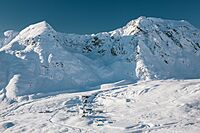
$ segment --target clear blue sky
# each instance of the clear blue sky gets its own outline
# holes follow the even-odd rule
[[[103,31],[109,31],[124,25],[129,21],[140,16],[148,16],[165,18],[172,19],[184,19],[188,21],[200,29],[200,0],[0,0],[0,32],[3,32],[4,30],[11,29],[20,30],[32,23],[34,23],[45,20],[51,25],[58,31],[69,33],[76,33],[80,34],[91,33],[95,33]]]

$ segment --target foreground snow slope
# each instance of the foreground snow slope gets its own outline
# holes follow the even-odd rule
[[[89,132],[93,133],[98,132],[127,132],[136,133],[140,132],[165,133],[199,133],[200,129],[200,79],[196,80],[164,80],[144,81],[133,84],[128,84],[123,81],[122,82],[106,84],[102,85],[98,90],[85,92],[73,93],[68,93],[56,95],[34,100],[31,100],[5,106],[1,103],[0,110],[0,132],[5,133],[21,133],[26,132],[39,133],[37,132],[48,133],[67,132],[72,133]]]
[[[36,24],[30,25],[19,33],[11,30],[4,33],[5,37],[0,41],[1,45],[0,52],[0,101],[7,101],[11,102],[26,99],[30,99],[39,93],[63,91],[67,92],[84,91],[85,88],[89,89],[90,87],[99,85],[108,82],[113,82],[125,79],[135,81],[153,79],[165,79],[174,78],[178,79],[199,78],[200,72],[200,31],[185,21],[180,21],[164,20],[156,18],[151,18],[141,17],[130,22],[125,26],[114,31],[88,35],[63,34],[55,31],[49,24],[44,21]]]

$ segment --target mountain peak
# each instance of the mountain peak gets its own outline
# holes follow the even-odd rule
[[[19,35],[23,38],[25,38],[36,37],[36,36],[48,33],[49,35],[49,33],[53,33],[57,32],[45,21],[41,21],[43,22],[39,22],[35,24],[33,24],[29,26],[20,32]]]
[[[138,17],[140,18],[134,19],[129,22],[123,27],[115,30],[110,33],[113,35],[119,35],[123,36],[132,35],[138,32],[140,27],[141,27],[142,24],[143,26],[144,21],[146,24],[146,21],[149,21],[147,17],[143,16]]]
[[[124,36],[134,35],[135,34],[141,31],[143,31],[145,33],[151,33],[153,31],[175,29],[183,27],[186,29],[197,29],[188,22],[184,20],[178,21],[174,20],[164,19],[152,17],[140,16],[139,18],[135,19],[134,19],[129,22],[123,27],[115,30],[111,32],[111,35]]]
[[[131,26],[139,26],[140,22],[148,18],[144,16],[140,16],[139,18],[131,20],[131,21],[127,23],[126,27]]]
[[[52,29],[52,28],[46,21],[42,21],[31,25],[29,26],[33,28],[46,29]]]

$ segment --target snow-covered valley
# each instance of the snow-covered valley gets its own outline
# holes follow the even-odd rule
[[[4,37],[0,38],[0,132],[10,133],[33,132],[37,133],[56,132],[132,132],[136,133],[145,132],[173,132],[198,133],[200,129],[200,40],[200,30],[185,21],[163,20],[165,19],[146,17],[141,17],[131,21],[123,27],[112,31],[88,35],[67,34],[56,31],[45,21],[30,25],[19,32],[12,30],[4,32]]]

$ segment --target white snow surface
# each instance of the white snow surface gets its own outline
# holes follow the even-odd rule
[[[42,98],[30,100],[8,105],[1,104],[0,109],[0,132],[3,133],[68,133],[108,133],[112,132],[117,133],[193,133],[199,133],[200,129],[200,79],[194,79],[192,80],[157,80],[141,81],[133,84],[123,81],[115,83],[103,84],[98,90],[83,92],[56,94],[47,94],[50,96]]]
[[[4,33],[5,39],[0,43],[4,43],[0,49],[0,101],[13,102],[28,98],[34,95],[44,95],[48,92],[73,92],[90,90],[102,84],[124,80],[133,81],[157,79],[192,79],[199,78],[200,72],[200,31],[185,21],[180,21],[166,20],[157,18],[145,17],[130,21],[126,26],[110,32],[106,32],[88,35],[65,34],[57,32],[45,21],[35,24],[29,26],[20,32],[10,30]]]

